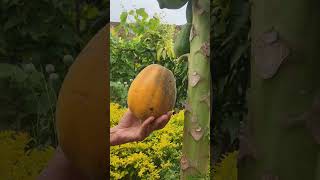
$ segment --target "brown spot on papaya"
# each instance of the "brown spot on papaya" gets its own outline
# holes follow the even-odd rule
[[[131,84],[128,93],[128,106],[134,115],[139,119],[144,120],[151,116],[151,115],[157,118],[164,114],[173,109],[176,101],[176,83],[175,78],[172,72],[168,69],[160,65],[156,64],[151,64],[143,69],[136,77]]]

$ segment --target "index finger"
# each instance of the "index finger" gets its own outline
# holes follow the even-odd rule
[[[152,124],[154,130],[158,130],[164,128],[165,126],[169,121],[172,115],[172,112],[171,111],[169,112],[168,113],[161,116],[162,117],[157,118],[153,124],[153,126]]]

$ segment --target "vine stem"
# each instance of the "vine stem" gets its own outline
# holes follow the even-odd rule
[[[44,74],[43,67],[41,66],[40,65],[42,76],[41,75],[42,79],[44,82],[45,89],[48,101],[50,105],[51,117],[54,130],[55,135],[54,138],[54,143],[57,144],[57,137],[56,139],[57,133],[55,125],[55,117],[52,105],[52,103],[49,96],[49,91],[47,83],[45,79]],[[57,98],[56,94],[54,93],[55,98]]]

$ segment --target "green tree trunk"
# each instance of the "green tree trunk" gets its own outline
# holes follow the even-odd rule
[[[183,139],[183,153],[181,159],[181,179],[205,179],[209,177],[210,142],[209,138],[210,126],[210,84],[211,80],[210,71],[210,62],[209,58],[210,54],[210,44],[209,46],[210,38],[210,0],[192,0],[192,13],[193,15],[192,26],[190,34],[190,52],[188,60],[188,94],[185,112],[184,132]]]
[[[249,90],[249,112],[248,121],[240,137],[240,149],[238,165],[239,180],[320,180],[320,174],[320,75],[320,24],[320,0],[252,0],[252,50],[251,73],[251,86]]]

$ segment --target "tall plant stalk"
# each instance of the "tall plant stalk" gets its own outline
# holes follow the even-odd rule
[[[181,179],[206,179],[209,177],[210,141],[210,110],[211,106],[210,101],[210,85],[211,81],[210,70],[210,12],[210,0],[192,0],[192,25],[190,35],[190,52],[188,60],[188,87],[187,100],[185,108],[185,116],[183,140],[183,145],[181,161]]]
[[[320,180],[320,105],[319,101],[320,87],[320,62],[319,58],[320,46],[320,25],[319,21],[320,13],[320,1],[312,0],[285,0],[281,1],[267,0],[252,0],[252,41],[251,86],[249,92],[249,116],[247,124],[240,139],[239,170],[239,180]]]

